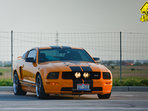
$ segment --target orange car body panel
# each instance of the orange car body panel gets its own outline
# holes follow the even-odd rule
[[[26,63],[24,59],[20,59],[20,56],[19,58],[14,66],[14,72],[15,70],[18,74],[19,80],[22,81],[21,85],[23,90],[25,91],[32,92],[36,92],[35,90],[36,76],[39,72],[40,73],[42,80],[45,92],[45,93],[50,94],[99,94],[104,95],[102,94],[107,94],[111,93],[112,87],[112,75],[110,71],[104,66],[96,63],[86,62],[81,62],[78,64],[73,63],[69,62],[55,61],[40,63],[38,63],[38,59],[39,49],[51,49],[51,47],[43,47],[41,48],[34,48],[37,50],[36,63],[27,62]],[[73,87],[73,80],[69,79],[62,79],[62,72],[67,72],[72,71],[69,66],[81,66],[79,67],[86,66],[90,66],[93,72],[101,72],[101,76],[100,79],[94,79],[93,82],[93,87],[102,87],[102,91],[94,91],[88,92],[80,91],[82,92],[65,91],[61,91],[61,88],[64,87]],[[59,72],[59,78],[57,79],[47,79],[47,74],[50,72]],[[103,75],[102,72],[109,72],[111,76],[111,79],[103,79]],[[82,49],[80,48],[72,48],[75,49]]]

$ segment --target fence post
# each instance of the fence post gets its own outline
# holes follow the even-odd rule
[[[11,30],[11,80],[13,80],[13,30]]]
[[[120,83],[122,80],[122,32],[120,32]]]

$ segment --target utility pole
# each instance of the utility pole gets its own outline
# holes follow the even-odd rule
[[[59,35],[57,30],[56,35],[56,39],[55,43],[56,41],[56,46],[60,45],[59,44]]]
[[[11,30],[11,80],[13,80],[13,30]]]
[[[120,83],[122,80],[122,32],[120,32]]]

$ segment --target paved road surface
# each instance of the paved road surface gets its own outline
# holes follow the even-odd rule
[[[50,96],[52,97],[45,99],[47,100],[40,100],[36,98],[35,94],[30,93],[25,96],[14,96],[12,92],[0,92],[0,111],[109,111],[107,110],[114,111],[148,111],[148,92],[113,92],[111,98],[108,100],[104,100],[98,99],[96,95],[85,95],[78,97],[80,96]]]

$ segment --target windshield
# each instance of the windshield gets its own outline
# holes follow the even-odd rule
[[[42,63],[40,62],[55,61],[81,61],[94,62],[94,61],[85,50],[81,49],[64,49],[60,48],[58,49],[40,49],[39,52],[39,62]]]

